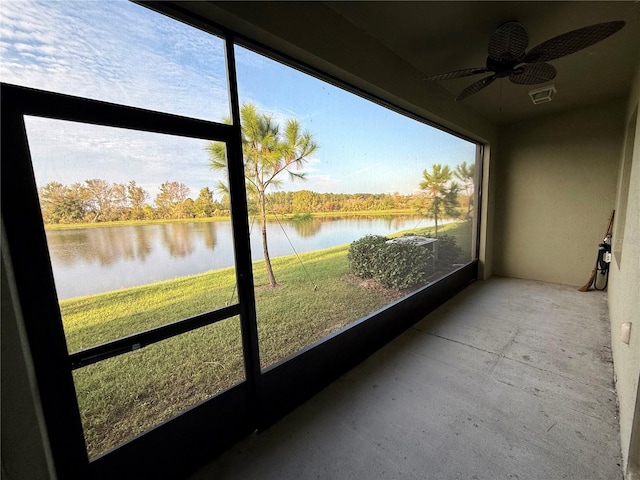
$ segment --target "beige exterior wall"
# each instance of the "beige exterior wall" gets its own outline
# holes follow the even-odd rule
[[[493,173],[493,152],[498,149],[495,141],[490,145],[485,145],[483,154],[482,187],[483,197],[481,203],[480,228],[479,257],[479,264],[478,279],[485,280],[493,275],[494,239],[495,199],[495,176]]]
[[[50,460],[42,415],[34,379],[31,374],[33,369],[29,350],[21,324],[20,313],[13,301],[14,286],[10,264],[5,253],[4,234],[2,240],[1,277],[0,281],[2,298],[1,319],[1,336],[2,340],[1,359],[1,372],[2,378],[1,401],[2,434],[1,443],[1,478],[7,480],[28,478],[33,479],[55,479]]]
[[[640,117],[639,113],[640,91],[640,65],[639,65],[634,88],[629,100],[626,118],[627,124],[625,144],[625,152],[620,153],[619,164],[618,195],[616,201],[617,212],[623,212],[622,204],[626,201],[626,214],[624,219],[617,217],[616,222],[624,221],[624,237],[617,227],[613,230],[619,235],[613,239],[615,249],[621,241],[622,252],[621,263],[615,255],[611,267],[608,293],[611,325],[611,336],[617,394],[619,399],[621,439],[624,467],[627,471],[628,478],[640,479],[640,354]],[[631,323],[631,336],[629,344],[622,343],[620,336],[622,323]],[[625,181],[629,184],[628,195],[624,198],[625,189],[623,188]],[[635,133],[630,127],[636,121]],[[631,164],[624,170],[625,161]]]
[[[494,274],[572,285],[583,285],[587,280],[595,262],[598,244],[602,239],[611,210],[615,208],[616,185],[623,134],[624,102],[620,101],[581,109],[502,127],[498,133],[499,151],[493,174],[496,178],[494,246]]]

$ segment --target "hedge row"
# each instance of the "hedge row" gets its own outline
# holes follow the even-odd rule
[[[378,235],[368,235],[351,243],[348,256],[351,272],[361,278],[372,278],[379,283],[387,287],[402,289],[413,287],[424,282],[437,269],[447,268],[458,261],[462,253],[461,248],[457,246],[455,237],[444,235],[438,237],[437,252],[437,258],[434,263],[433,255],[429,249],[410,242],[402,243],[387,243],[389,238]]]

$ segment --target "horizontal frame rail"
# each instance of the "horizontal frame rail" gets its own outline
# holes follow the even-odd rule
[[[234,133],[235,126],[182,116],[105,102],[2,83],[0,89],[3,104],[10,103],[24,115],[28,115],[112,127],[215,141],[229,142]]]
[[[72,369],[76,369],[126,353],[132,352],[166,339],[236,316],[240,314],[240,304],[235,304],[224,308],[164,325],[148,330],[120,338],[116,340],[78,351],[69,355],[69,361]]]

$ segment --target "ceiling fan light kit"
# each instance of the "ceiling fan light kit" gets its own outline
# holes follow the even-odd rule
[[[538,89],[530,90],[528,93],[534,105],[535,104],[540,104],[550,102],[557,91],[554,85],[549,85]]]
[[[554,37],[538,45],[527,52],[529,37],[523,26],[517,22],[508,22],[500,26],[491,36],[488,47],[488,55],[485,67],[469,68],[426,77],[425,81],[438,81],[464,77],[485,73],[492,74],[479,80],[465,88],[455,100],[461,101],[485,88],[495,80],[506,77],[513,83],[523,85],[532,85],[544,83],[554,79],[557,73],[555,67],[547,62],[569,55],[601,41],[612,35],[624,27],[625,21],[612,21],[584,27]],[[535,104],[550,101],[555,89],[546,98],[548,99],[536,102],[531,92],[528,92]]]

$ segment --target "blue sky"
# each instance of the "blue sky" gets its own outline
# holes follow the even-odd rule
[[[223,41],[127,1],[48,1],[4,0],[0,9],[0,81],[216,121],[229,115]],[[313,134],[320,147],[306,165],[307,182],[283,183],[281,190],[307,189],[322,192],[412,193],[418,188],[421,172],[435,163],[455,164],[474,161],[475,145],[404,117],[316,79],[237,46],[236,55],[240,101],[253,103],[279,121],[294,117]],[[37,183],[41,185],[53,180],[68,184],[100,177],[112,183],[135,180],[149,192],[152,200],[161,182],[176,180],[188,185],[194,198],[203,186],[213,187],[220,174],[209,170],[204,141],[41,119],[27,118],[27,129]]]

